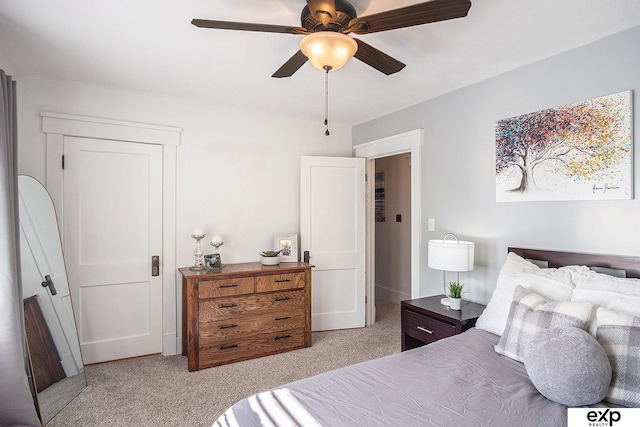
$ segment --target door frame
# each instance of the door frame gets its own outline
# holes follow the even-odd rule
[[[411,292],[411,298],[420,298],[422,247],[421,216],[421,148],[423,144],[423,128],[360,144],[353,147],[356,157],[363,157],[367,160],[365,168],[367,176],[366,189],[367,198],[366,227],[366,290],[367,299],[365,325],[369,326],[375,323],[375,211],[374,207],[375,175],[375,159],[406,153],[410,153],[411,157]]]
[[[42,122],[42,130],[46,135],[46,181],[45,185],[53,200],[57,210],[59,226],[62,234],[63,214],[62,208],[63,194],[63,172],[61,167],[64,138],[70,136],[162,145],[162,171],[163,175],[162,190],[162,228],[163,232],[162,243],[162,355],[174,355],[181,352],[181,338],[178,334],[177,298],[176,239],[176,194],[177,148],[180,144],[182,128],[155,125],[47,112],[41,112]]]

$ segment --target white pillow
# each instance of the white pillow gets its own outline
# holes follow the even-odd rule
[[[593,271],[590,271],[577,281],[571,300],[577,302],[588,302],[597,307],[601,307],[612,309],[630,314],[634,316],[640,316],[640,279],[624,278],[615,277]],[[595,336],[597,326],[595,309],[587,323],[587,329],[591,334]]]
[[[571,299],[576,282],[582,279],[590,270],[584,266],[572,266],[557,268],[547,268],[543,269],[513,253],[509,253],[497,279],[496,287],[488,304],[482,315],[477,320],[476,327],[501,336],[506,326],[515,287],[520,285],[539,294],[549,301],[567,301]]]
[[[640,318],[623,313],[613,311],[603,308],[597,308],[597,320],[598,324],[596,338],[605,350],[612,369],[612,378],[610,387],[604,400],[629,407],[640,407]]]
[[[521,362],[524,358],[524,353],[529,343],[534,339],[538,332],[547,329],[553,329],[571,327],[583,329],[593,308],[592,304],[566,301],[549,301],[540,295],[521,286],[517,286],[514,292],[514,297],[510,310],[507,325],[498,343],[495,347],[496,352]]]

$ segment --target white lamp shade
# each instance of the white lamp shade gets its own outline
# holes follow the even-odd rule
[[[439,270],[457,272],[473,270],[474,262],[474,243],[466,241],[429,240],[428,245],[428,267]]]
[[[306,35],[300,42],[300,48],[303,53],[309,60],[313,66],[323,71],[328,66],[333,72],[345,65],[348,60],[354,55],[357,50],[357,42],[352,38],[341,33],[330,31],[322,31]]]

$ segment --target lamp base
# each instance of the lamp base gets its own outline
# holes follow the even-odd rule
[[[450,306],[449,298],[447,297],[443,297],[445,298],[442,298],[440,302],[442,304],[440,305],[446,306]]]

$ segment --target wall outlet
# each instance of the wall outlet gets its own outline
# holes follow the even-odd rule
[[[435,219],[431,218],[429,218],[428,221],[428,231],[435,231]]]

